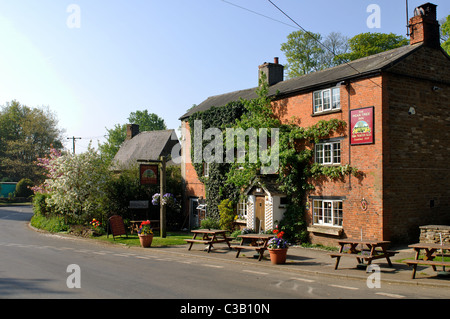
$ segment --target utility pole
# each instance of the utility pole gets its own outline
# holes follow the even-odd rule
[[[161,238],[166,238],[166,205],[164,205],[162,200],[164,193],[165,195],[166,181],[166,160],[165,156],[160,156],[160,204],[160,234]]]
[[[72,139],[73,141],[73,152],[75,155],[75,142],[76,140],[80,140],[82,139],[81,137],[77,137],[73,136],[72,138],[67,138],[68,140]]]

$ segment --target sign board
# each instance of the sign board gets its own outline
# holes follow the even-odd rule
[[[140,184],[143,185],[158,185],[158,165],[152,164],[141,164],[140,167]]]
[[[368,107],[352,110],[350,110],[350,137],[351,145],[355,145],[374,144],[374,107]]]
[[[148,209],[149,207],[149,201],[147,200],[137,200],[135,201],[130,201],[129,204],[129,208],[132,209]]]

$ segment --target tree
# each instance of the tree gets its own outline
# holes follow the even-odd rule
[[[99,145],[99,150],[105,160],[110,161],[112,160],[120,148],[126,137],[126,124],[116,124],[113,129],[107,129],[107,141],[103,144]],[[136,124],[139,125],[140,131],[145,131],[166,130],[167,128],[164,120],[154,113],[148,113],[148,110],[140,111],[139,110],[135,112],[131,112],[128,119],[128,123]]]
[[[49,197],[46,200],[47,204],[63,215],[74,217],[80,217],[87,214],[94,215],[103,211],[102,208],[106,200],[106,186],[109,182],[111,176],[106,166],[97,152],[89,146],[88,151],[80,154],[67,154],[59,156],[58,151],[53,151],[49,157],[39,159],[40,166],[44,167],[47,172],[47,178],[41,187],[39,192],[48,193]]]
[[[32,180],[36,183],[42,180],[42,172],[34,163],[38,157],[43,157],[49,153],[51,147],[62,149],[62,132],[57,126],[58,122],[55,115],[47,109],[41,108],[33,108],[23,105],[16,101],[12,101],[0,110],[0,175],[17,181],[23,178],[28,178]]]
[[[447,17],[441,20],[441,40],[442,44],[441,45],[444,50],[450,55],[450,15],[447,16]]]
[[[281,49],[284,52],[288,62],[287,67],[288,71],[286,75],[290,78],[301,76],[309,73],[318,71],[338,65],[342,63],[337,57],[348,52],[348,38],[337,32],[332,32],[324,39],[321,45],[322,37],[319,33],[315,33],[300,31],[295,31],[288,35],[288,41],[282,44]]]
[[[345,53],[338,56],[341,59],[345,61],[351,61],[368,56],[393,49],[403,46],[408,45],[408,41],[405,37],[396,35],[392,33],[388,34],[380,33],[371,33],[369,32],[356,35],[348,41],[349,46],[351,51],[349,53]]]

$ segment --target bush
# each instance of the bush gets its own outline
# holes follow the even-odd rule
[[[201,227],[207,229],[219,229],[220,227],[219,222],[216,220],[212,218],[207,218],[201,221]]]
[[[15,197],[22,197],[27,198],[33,195],[33,191],[31,189],[34,185],[34,183],[29,179],[25,178],[23,179],[22,179],[17,183],[15,193]]]
[[[31,220],[31,225],[36,228],[45,230],[54,233],[66,231],[69,229],[69,226],[65,224],[64,217],[62,216],[58,216],[46,217],[40,214],[34,214]]]
[[[231,232],[233,231],[236,214],[233,203],[230,199],[226,199],[222,201],[218,207],[220,215],[220,225],[221,229],[227,230]]]

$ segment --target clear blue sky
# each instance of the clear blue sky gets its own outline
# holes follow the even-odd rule
[[[280,48],[287,36],[296,29],[286,24],[293,24],[266,0],[226,0],[284,23],[278,22],[231,5],[221,0],[108,0],[0,0],[0,106],[14,99],[30,107],[47,106],[59,118],[59,126],[65,130],[66,137],[75,136],[85,138],[77,142],[77,152],[85,151],[91,138],[97,147],[97,140],[102,141],[107,129],[126,122],[130,112],[147,109],[163,118],[169,128],[178,128],[180,124],[178,118],[194,104],[199,104],[209,96],[257,86],[258,65],[280,56],[280,63],[286,63]],[[363,32],[380,32],[406,35],[406,19],[405,0],[352,0],[328,1],[271,0],[307,30],[320,33],[325,36],[334,31],[350,37]],[[370,15],[366,8],[371,4],[378,4],[381,10],[381,28],[370,29],[365,22]],[[66,21],[74,12],[66,12],[71,3],[77,5],[80,10],[80,28],[69,28]],[[450,1],[446,0],[429,1],[438,5],[438,19],[450,15]],[[415,7],[428,1],[409,0],[411,17]],[[71,148],[69,140],[66,147]]]

